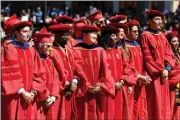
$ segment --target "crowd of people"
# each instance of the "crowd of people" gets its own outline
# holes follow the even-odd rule
[[[64,120],[73,120],[77,119],[82,120],[136,120],[140,119],[147,120],[180,120],[180,109],[178,105],[180,104],[180,43],[179,25],[175,26],[174,29],[164,31],[164,27],[167,23],[163,20],[166,16],[162,12],[155,10],[147,10],[146,13],[147,18],[146,22],[148,23],[146,29],[140,29],[140,23],[135,19],[128,19],[127,15],[123,14],[119,14],[111,16],[107,19],[103,16],[102,11],[98,10],[86,16],[76,20],[67,15],[56,16],[49,22],[47,26],[42,27],[39,31],[32,31],[33,24],[30,20],[17,19],[16,13],[3,22],[3,28],[5,35],[1,43],[1,70],[2,74],[1,79],[1,103],[3,110],[1,114],[3,120],[12,119],[37,119],[55,120],[59,119]]]

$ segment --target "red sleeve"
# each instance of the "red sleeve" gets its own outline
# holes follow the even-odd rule
[[[169,82],[170,86],[175,86],[179,83],[177,82],[180,82],[180,64],[177,63],[179,62],[176,62],[174,67],[173,70],[171,70],[168,77],[169,77]]]
[[[46,86],[45,87],[45,88],[43,92],[39,94],[38,99],[38,101],[42,101],[46,100],[49,95],[50,95],[50,91],[48,90]]]
[[[153,46],[150,42],[151,37],[148,36],[148,34],[142,33],[141,36],[141,41],[142,51],[144,59],[145,65],[147,69],[147,72],[151,75],[155,75],[159,74],[165,69],[164,64],[163,62],[162,64],[158,58],[160,56],[156,56],[156,51],[154,50],[156,50],[155,46]]]
[[[59,80],[59,76],[57,71],[55,67],[54,66],[53,75],[53,79],[52,88],[50,94],[52,96],[54,96],[59,97],[60,87],[61,80],[60,82]]]
[[[123,71],[121,79],[123,79],[128,86],[132,86],[135,85],[138,78],[138,73],[135,69],[132,64],[133,63],[131,57],[128,59],[130,60],[126,59],[125,55],[126,56],[124,52],[122,52],[122,59]]]
[[[113,80],[113,76],[112,78],[111,73],[109,69],[108,68],[107,62],[107,58],[105,50],[102,50],[101,55],[100,71],[99,79],[99,83],[101,87],[102,87],[105,92],[111,95],[115,95],[115,86]]]
[[[164,40],[166,41],[165,56],[165,64],[167,64],[171,66],[173,68],[175,64],[176,60],[175,56],[168,41],[164,36]]]
[[[61,90],[65,88],[66,84],[67,76],[67,72],[64,68],[64,65],[62,57],[60,55],[56,49],[53,49],[53,53],[51,57],[53,61],[55,67],[58,73],[60,82],[61,82],[60,87]]]
[[[1,50],[2,50],[1,53],[1,66],[2,64],[1,68],[2,72],[1,70],[1,94],[6,95],[15,94],[18,90],[24,86],[23,83],[21,75],[20,68],[17,56],[16,49],[12,47],[9,43],[9,45],[0,46],[2,47]]]
[[[31,89],[36,91],[40,93],[44,93],[43,92],[45,88],[45,82],[44,82],[46,78],[45,77],[45,69],[42,64],[42,62],[37,52],[37,51],[34,50],[35,54],[34,52],[34,65],[33,80]]]

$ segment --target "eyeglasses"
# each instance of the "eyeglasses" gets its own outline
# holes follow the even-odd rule
[[[89,35],[89,38],[96,40],[97,40],[97,37]]]
[[[131,31],[131,32],[135,33],[140,31],[137,30],[133,30],[135,31]]]
[[[25,33],[31,33],[33,31],[29,30],[23,30],[20,32]]]
[[[98,23],[96,24],[101,24],[105,23],[105,20],[101,20],[96,22]]]
[[[43,43],[39,43],[39,45],[47,49],[48,48],[53,48],[53,45],[51,44]]]
[[[44,45],[45,48],[53,48],[53,45]]]

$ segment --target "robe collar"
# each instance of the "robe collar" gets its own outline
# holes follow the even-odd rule
[[[99,46],[96,44],[88,45],[82,42],[80,43],[79,43],[76,45],[74,46],[78,46],[88,49],[93,49]]]
[[[28,46],[30,46],[28,42],[24,43],[24,44],[14,39],[15,40],[11,41],[11,45],[12,44],[23,49],[26,49],[30,47]]]
[[[81,41],[83,41],[82,37],[78,37],[77,39],[76,37],[76,40]]]
[[[123,45],[119,42],[117,42],[115,46],[116,47],[121,47]]]
[[[127,39],[125,39],[125,43],[129,45],[136,46],[140,45],[139,44],[137,41],[133,40],[132,41]]]
[[[40,55],[40,58],[46,59],[47,57],[47,55],[42,54],[38,54]]]
[[[149,28],[145,30],[155,34],[159,34],[161,32],[158,30],[156,30]]]

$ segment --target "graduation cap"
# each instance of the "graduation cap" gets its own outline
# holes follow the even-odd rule
[[[67,24],[56,24],[54,25],[49,26],[49,29],[53,32],[70,32],[70,31],[72,28],[73,27]]]
[[[138,26],[139,28],[140,25],[138,21],[134,19],[133,20],[125,24],[129,27],[129,28],[133,26]]]
[[[34,37],[52,37],[53,35],[53,34],[47,31],[46,27],[43,27],[39,32],[34,34]]]
[[[88,17],[87,15],[87,19],[92,23],[95,22],[95,21],[103,18],[104,20],[104,16],[103,16],[101,11],[99,10],[94,13],[92,15],[91,13]]]
[[[100,28],[99,28],[95,26],[87,25],[83,25],[85,26],[80,27],[80,30],[83,32],[96,32],[100,31]]]
[[[101,32],[104,33],[115,33],[120,32],[118,31],[120,30],[115,27],[108,25],[104,26],[101,27]]]
[[[123,31],[128,31],[128,26],[126,24],[122,23],[110,23],[107,25],[113,26],[117,28],[123,28],[125,30]]]
[[[27,26],[32,27],[33,24],[31,23],[33,22],[27,21],[22,20],[14,24],[13,29],[14,29],[17,30],[15,29],[21,28]]]
[[[58,23],[66,24],[69,23],[67,24],[72,24],[76,21],[71,17],[66,15],[61,15],[63,16],[58,16],[55,18]]]
[[[147,18],[150,19],[151,19],[155,16],[159,16],[163,18],[164,18],[164,14],[162,12],[155,10],[150,10],[146,11]]]
[[[173,37],[177,37],[178,36],[178,32],[176,31],[174,31],[169,33],[165,36],[168,38]]]
[[[127,20],[127,16],[125,15],[119,14],[121,15],[116,15],[111,17],[109,20],[111,23],[117,23],[121,21]]]
[[[7,33],[12,31],[15,24],[21,21],[18,19],[16,14],[14,14],[14,15],[10,17],[5,21],[3,23],[3,28],[6,33],[7,31]]]

